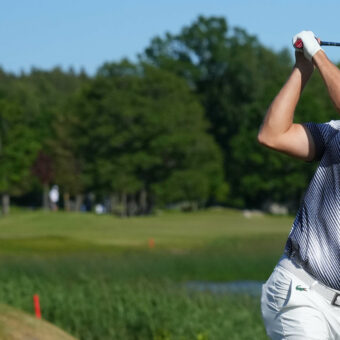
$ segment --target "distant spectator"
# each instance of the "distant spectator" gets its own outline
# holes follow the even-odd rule
[[[101,214],[105,213],[105,209],[103,205],[101,204],[96,204],[95,207],[95,213],[97,214]]]
[[[85,207],[84,211],[92,211],[93,200],[94,200],[93,194],[89,194],[85,196],[84,203],[84,209]]]
[[[53,211],[57,211],[58,209],[59,193],[59,189],[58,185],[54,185],[51,189],[49,193],[49,197],[51,209]]]

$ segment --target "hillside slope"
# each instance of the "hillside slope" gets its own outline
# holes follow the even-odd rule
[[[33,316],[5,305],[0,305],[0,340],[77,340],[75,338],[53,325],[43,320],[40,320]]]

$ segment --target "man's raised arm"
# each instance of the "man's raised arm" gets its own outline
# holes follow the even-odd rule
[[[326,55],[323,51],[320,51],[314,55],[313,58],[314,63],[318,69],[326,85],[328,92],[333,103],[338,112],[340,113],[340,70],[328,59]]]
[[[312,136],[308,130],[300,124],[293,124],[294,112],[302,91],[312,73],[314,68],[312,62],[306,59],[302,52],[296,52],[296,63],[289,78],[271,104],[268,110],[258,135],[258,142],[273,149],[304,160],[313,160],[315,153],[315,147]]]

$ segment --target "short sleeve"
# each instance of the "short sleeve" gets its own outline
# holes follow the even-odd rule
[[[332,120],[331,122],[325,123],[316,123],[312,122],[304,123],[303,126],[307,128],[310,132],[314,141],[316,154],[314,160],[317,161],[321,160],[322,157],[329,142],[333,137],[339,131],[335,125],[334,124]]]

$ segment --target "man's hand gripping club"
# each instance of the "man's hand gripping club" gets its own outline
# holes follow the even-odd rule
[[[297,51],[303,52],[305,57],[310,61],[311,61],[313,57],[318,51],[322,50],[319,43],[320,40],[317,39],[312,31],[302,31],[294,36],[292,42],[295,49]],[[296,43],[300,40],[301,40],[303,44],[303,45],[302,49],[296,47]]]

